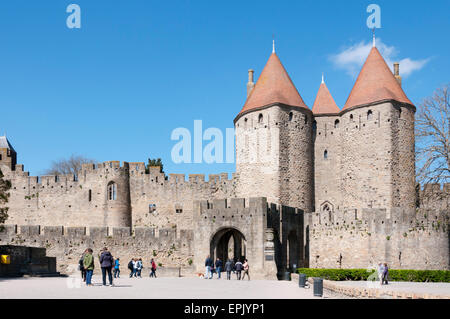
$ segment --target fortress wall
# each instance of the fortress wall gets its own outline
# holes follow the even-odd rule
[[[385,209],[372,209],[337,211],[330,213],[324,212],[311,214],[308,219],[310,251],[310,268],[365,268],[376,265],[380,262],[387,262],[391,268],[400,269],[450,269],[449,248],[449,211],[419,210],[408,208],[393,208],[389,214]]]
[[[441,188],[441,184],[425,184],[423,187],[419,188],[417,193],[418,197],[418,203],[421,208],[431,209],[450,210],[450,183],[445,183]]]
[[[51,176],[31,177],[27,172],[23,172],[23,165],[18,165],[19,170],[11,171],[4,169],[6,178],[11,180],[12,186],[10,193],[8,224],[16,224],[27,225],[39,224],[45,226],[59,225],[70,226],[141,226],[163,228],[176,226],[180,229],[192,229],[192,218],[193,200],[200,199],[234,197],[236,180],[234,176],[230,179],[227,173],[210,175],[206,182],[204,175],[192,174],[186,182],[184,174],[171,174],[168,178],[160,171],[159,167],[150,168],[149,174],[145,174],[145,163],[124,163],[121,167],[119,162],[114,161],[97,164],[85,164],[76,181],[72,175],[66,176]],[[113,201],[107,200],[107,187],[109,182],[115,182],[117,186],[117,198]],[[156,212],[150,213],[149,204],[156,204]],[[181,209],[181,213],[176,213],[176,209]]]
[[[170,174],[167,180],[163,174],[158,171],[150,171],[150,174],[144,174],[137,172],[130,174],[131,201],[133,216],[133,225],[137,226],[158,227],[156,228],[177,226],[178,229],[193,229],[193,202],[196,200],[202,200],[218,198],[226,198],[235,197],[235,188],[236,180],[234,177],[230,178],[227,173],[209,175],[208,181],[205,181],[205,176],[201,174],[194,174],[190,175],[187,181],[184,174]],[[149,205],[152,204],[156,205],[155,212],[150,212]]]
[[[123,274],[127,273],[127,264],[132,257],[143,258],[144,268],[144,274],[148,276],[150,258],[154,258],[156,263],[162,263],[163,266],[170,267],[189,266],[189,260],[193,258],[193,230],[182,230],[177,234],[176,229],[159,229],[140,227],[132,229],[128,227],[117,227],[113,228],[103,227],[74,227],[27,225],[6,225],[4,230],[0,234],[0,243],[4,245],[9,244],[47,248],[47,256],[56,257],[58,272],[69,273],[77,269],[79,259],[84,250],[89,247],[94,250],[96,273],[100,272],[98,254],[103,247],[108,247],[114,257],[121,259],[121,269]]]
[[[314,148],[314,165],[315,207],[316,211],[321,211],[327,205],[332,210],[342,208],[341,187],[341,174],[340,170],[341,164],[341,135],[343,129],[340,116],[315,116],[316,125],[316,129],[313,134]],[[325,152],[327,157],[325,158]]]

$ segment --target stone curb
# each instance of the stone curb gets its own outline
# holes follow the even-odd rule
[[[450,299],[450,295],[440,295],[425,293],[414,293],[410,292],[398,291],[382,290],[378,288],[358,287],[351,287],[344,285],[339,284],[339,282],[327,280],[323,280],[323,288],[330,290],[334,292],[353,297],[359,298],[380,299]],[[291,274],[292,282],[298,283],[299,278],[299,274]],[[313,284],[313,280],[310,276],[307,281],[312,285]]]

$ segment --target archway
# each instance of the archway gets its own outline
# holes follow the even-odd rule
[[[246,240],[244,235],[238,230],[234,228],[223,228],[216,232],[216,234],[212,238],[210,242],[210,255],[213,260],[220,258],[223,262],[231,258],[235,263],[238,259],[244,261],[246,254]]]

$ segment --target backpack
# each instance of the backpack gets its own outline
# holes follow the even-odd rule
[[[131,260],[128,264],[128,269],[132,270],[133,268],[133,261]]]

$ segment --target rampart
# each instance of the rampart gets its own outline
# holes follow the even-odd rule
[[[144,266],[148,268],[148,262],[153,258],[164,267],[176,267],[189,266],[193,257],[193,230],[180,230],[178,233],[176,228],[159,229],[140,227],[132,229],[128,227],[73,227],[26,225],[5,225],[3,231],[0,232],[0,244],[5,245],[16,245],[47,248],[47,256],[56,257],[58,271],[62,273],[72,272],[77,269],[79,259],[86,248],[91,247],[94,251],[96,272],[100,270],[97,256],[103,247],[107,247],[115,258],[120,258],[122,271],[126,272],[128,261],[132,258],[143,258]]]
[[[306,225],[306,234],[310,250],[310,268],[364,268],[373,266],[381,262],[387,262],[391,268],[402,269],[450,269],[449,240],[449,210],[394,208],[389,212],[384,209],[367,209],[314,213],[309,216]]]

